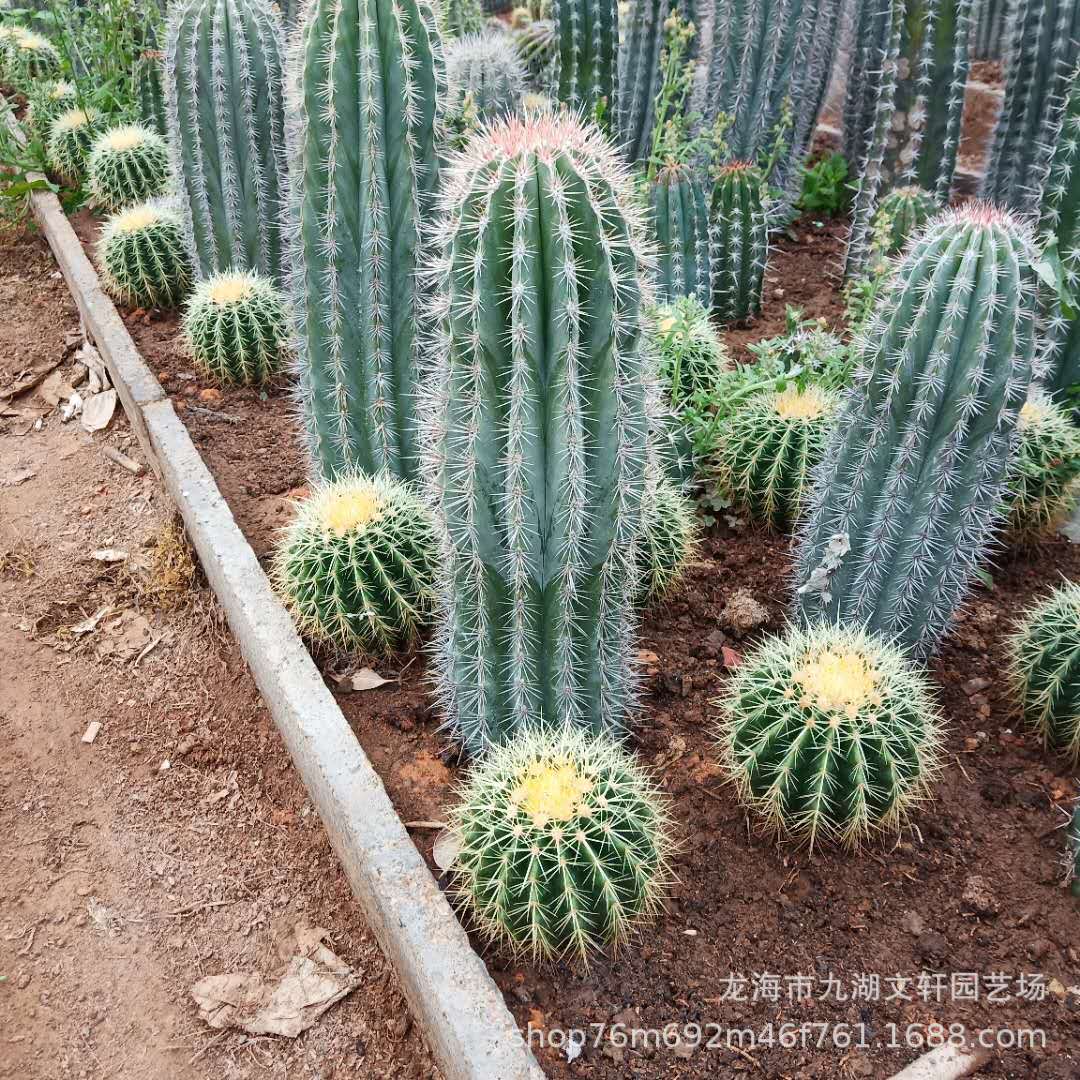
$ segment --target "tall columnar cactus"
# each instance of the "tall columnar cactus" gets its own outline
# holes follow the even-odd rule
[[[871,256],[874,261],[886,259],[900,252],[911,237],[939,211],[939,204],[932,194],[917,186],[904,186],[889,192],[880,202],[873,219]]]
[[[283,36],[280,21],[267,0],[179,0],[171,6],[166,38],[165,83],[169,138],[190,256],[200,278],[228,269],[251,269],[278,279],[283,271],[280,213],[286,182],[284,115],[282,95]]]
[[[619,28],[617,0],[551,0],[558,43],[558,66],[557,99],[588,117],[595,117],[605,129],[614,126],[617,95]]]
[[[955,169],[969,65],[968,48],[972,0],[869,0],[859,8],[855,28],[855,53],[848,81],[844,111],[845,156],[858,166],[859,183],[852,210],[852,224],[844,271],[849,277],[862,272],[869,254],[871,223],[883,193],[898,185],[917,184],[932,192],[942,204],[947,201]]]
[[[442,19],[440,28],[447,38],[454,38],[480,33],[485,27],[485,15],[479,0],[446,0],[441,9]]]
[[[156,50],[146,50],[137,58],[134,75],[138,109],[141,122],[162,135],[167,135],[167,116],[163,80],[163,66],[164,54]]]
[[[632,0],[620,44],[618,56],[618,80],[619,90],[617,124],[618,136],[628,160],[635,161],[647,158],[651,150],[655,117],[655,102],[661,81],[661,58],[664,42],[664,26],[671,9],[670,0]]]
[[[525,70],[512,41],[503,33],[487,32],[465,36],[446,45],[446,68],[448,111],[451,115],[463,109],[466,98],[470,101],[479,120],[488,121],[518,109],[525,90]]]
[[[632,644],[638,575],[633,549],[642,526],[642,505],[660,471],[650,442],[658,390],[650,359],[639,350],[641,301],[648,298],[650,258],[642,240],[643,221],[625,167],[597,128],[565,111],[507,119],[476,136],[445,172],[437,230],[441,250],[430,271],[435,331],[425,445],[430,449],[425,471],[447,529],[443,610],[438,651],[438,678],[448,726],[472,752],[506,740],[528,725],[563,724],[620,734],[637,697]]]
[[[660,170],[650,188],[650,203],[653,226],[658,245],[657,298],[661,303],[669,303],[681,296],[693,296],[706,306],[710,304],[713,291],[713,265],[708,196],[699,178],[686,166],[671,163]]]
[[[568,956],[585,964],[593,950],[626,944],[634,924],[660,910],[669,878],[669,861],[673,851],[669,813],[659,789],[641,767],[615,743],[566,729],[528,734],[497,750],[471,774],[451,815],[451,827],[461,843],[453,865],[456,896],[470,910],[485,935],[537,960]]]
[[[1060,288],[1055,289],[1046,284],[1040,285],[1040,310],[1044,326],[1044,381],[1050,391],[1058,395],[1080,381],[1080,321],[1075,310],[1080,296],[1080,67],[1070,77],[1065,94],[1050,126],[1052,148],[1047,178],[1043,186],[1040,209],[1039,238],[1043,248],[1053,248],[1060,262]]]
[[[740,321],[760,311],[764,276],[768,255],[769,208],[765,182],[760,172],[750,163],[734,162],[719,168],[712,192],[710,216],[712,223],[713,269],[713,311],[723,323]]]
[[[1009,642],[1010,668],[1014,690],[1025,720],[1036,731],[1045,747],[1064,753],[1075,763],[1080,761],[1080,585],[1066,582],[1026,612]]]
[[[291,299],[296,316],[301,402],[314,468],[328,479],[342,471],[388,472],[406,480],[417,476],[416,388],[420,369],[417,272],[421,247],[421,220],[438,185],[438,102],[445,94],[442,53],[434,9],[425,0],[318,0],[307,7],[290,68],[290,107],[297,124],[291,143],[290,227],[292,238]]]
[[[1060,104],[1066,95],[1068,81],[1080,60],[1080,0],[1012,0],[1007,24],[1005,57],[1006,83],[1004,103],[996,127],[981,194],[987,200],[1025,213],[1037,210],[1041,187],[1053,149]]]
[[[708,68],[705,99],[705,118],[711,124],[721,113],[729,120],[724,135],[732,158],[764,164],[766,158],[775,158],[775,174],[768,179],[784,187],[795,175],[809,145],[832,67],[840,0],[713,0],[711,47],[707,59]],[[782,152],[776,153],[778,139],[784,143]]]
[[[1030,382],[1034,251],[1030,231],[1007,213],[977,202],[937,217],[905,253],[863,335],[855,382],[813,486],[797,564],[797,615],[804,624],[821,620],[864,626],[923,658],[932,651],[947,628],[1002,518],[1018,414]]]
[[[973,21],[974,25],[971,42],[972,58],[976,60],[1001,60],[1004,53],[1004,44],[1007,16],[1008,0],[975,0]]]
[[[895,647],[867,632],[844,627],[818,626],[767,640],[736,669],[724,705],[720,734],[725,764],[744,801],[762,816],[773,833],[814,843],[823,837],[856,847],[880,831],[896,829],[914,804],[925,798],[941,762],[942,720],[927,680]]]

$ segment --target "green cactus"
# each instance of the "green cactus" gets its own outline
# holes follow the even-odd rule
[[[284,531],[274,555],[272,578],[302,632],[317,642],[342,651],[384,654],[411,641],[431,620],[435,605],[434,587],[438,549],[437,528],[429,510],[410,486],[390,476],[344,475],[320,486],[298,505],[295,516]]]
[[[50,40],[39,33],[20,28],[13,33],[4,45],[3,67],[6,80],[17,90],[27,93],[38,81],[53,79],[59,74],[61,66],[60,53]]]
[[[617,105],[617,89],[619,26],[617,0],[552,0],[555,32],[558,39],[558,65],[557,98],[585,117],[593,118],[606,130],[612,123]]]
[[[1067,96],[1069,80],[1080,61],[1080,0],[1011,0],[1005,47],[1006,88],[1004,102],[996,126],[980,197],[1022,213],[1037,212],[1041,187],[1055,146],[1060,104]]]
[[[1009,671],[1015,695],[1025,721],[1037,734],[1045,748],[1063,753],[1074,765],[1080,761],[1080,585],[1066,582],[1026,612],[1008,642]]]
[[[628,944],[634,925],[658,913],[670,878],[669,862],[673,852],[671,820],[663,795],[647,773],[619,746],[605,738],[591,738],[569,728],[520,734],[513,742],[495,750],[472,771],[450,816],[450,828],[461,844],[452,865],[455,895],[485,936],[537,961],[567,957],[586,964],[594,950]]]
[[[848,627],[823,625],[805,629],[791,628],[784,636],[767,639],[736,668],[721,707],[720,743],[724,763],[743,800],[779,836],[816,843],[824,838],[856,848],[880,832],[896,830],[912,807],[926,798],[941,762],[942,719],[927,678],[914,668],[899,650],[874,635]]]
[[[557,91],[558,76],[559,37],[553,21],[549,19],[531,20],[524,26],[516,29],[513,36],[515,48],[526,70],[533,89],[543,95],[553,94]]]
[[[936,217],[906,251],[861,339],[856,380],[810,494],[797,567],[797,615],[802,622],[839,622],[868,628],[922,658],[931,653],[944,633],[1002,519],[1018,414],[1027,395],[1031,372],[1034,246],[1030,230],[1006,212],[978,202]]]
[[[657,296],[659,301],[670,304],[680,296],[693,296],[706,306],[710,303],[713,292],[713,264],[710,232],[708,197],[702,184],[689,168],[672,162],[660,169],[650,189],[651,218],[658,245]]]
[[[715,452],[716,477],[720,489],[728,493],[735,504],[755,519],[780,529],[798,519],[812,470],[819,465],[836,423],[840,399],[834,391],[811,384],[803,388],[793,385],[781,392],[767,392],[753,395],[736,408],[720,429]]]
[[[288,218],[293,250],[289,293],[296,319],[303,417],[314,465],[324,478],[358,470],[374,474],[385,471],[406,480],[417,476],[416,385],[422,362],[417,329],[422,218],[438,186],[438,142],[442,126],[436,103],[445,96],[442,55],[435,12],[427,0],[317,0],[307,6],[292,57],[290,92],[296,129],[291,136],[291,192]]]
[[[879,202],[872,224],[871,257],[872,263],[877,263],[899,253],[911,237],[939,212],[940,208],[934,196],[918,186],[905,186],[891,191]]]
[[[98,242],[98,253],[103,285],[114,297],[131,306],[167,308],[177,306],[191,285],[191,270],[184,239],[180,213],[162,201],[152,201],[125,209],[106,220]]]
[[[183,334],[196,366],[204,374],[224,384],[257,385],[267,382],[280,368],[287,341],[287,319],[283,298],[274,284],[251,271],[227,271],[200,282],[187,302],[183,323]]]
[[[711,200],[710,219],[712,223],[713,272],[713,311],[722,323],[728,324],[745,320],[760,311],[765,270],[768,257],[769,206],[765,183],[760,171],[746,162],[732,162],[718,168]]]
[[[955,169],[969,65],[968,46],[972,0],[873,0],[860,6],[856,20],[854,53],[848,79],[844,111],[844,154],[850,162],[857,163],[859,180],[852,208],[852,224],[845,259],[845,274],[849,279],[862,273],[870,254],[873,221],[881,195],[896,186],[916,184],[932,192],[941,204],[947,202]]]
[[[156,50],[145,50],[139,56],[136,62],[134,77],[139,117],[142,123],[163,136],[167,134],[167,113],[163,83],[163,66],[164,54]]]
[[[753,369],[760,373],[775,373],[784,377],[783,382],[779,389],[783,390],[791,380],[798,380],[800,384],[810,383],[832,390],[844,389],[850,385],[854,364],[854,350],[839,337],[825,329],[823,321],[811,320],[801,321],[801,310],[788,306],[786,313],[786,326],[783,334],[748,345],[749,350],[758,359]]]
[[[485,27],[486,19],[480,0],[448,0],[442,6],[441,30],[447,38],[457,38],[481,33]]]
[[[642,570],[639,592],[639,601],[648,603],[665,595],[680,579],[697,545],[698,529],[693,502],[684,494],[673,480],[665,476],[656,485],[644,504],[642,531],[637,542],[636,563]]]
[[[1075,311],[1080,293],[1080,68],[1076,68],[1066,85],[1064,97],[1050,124],[1052,148],[1039,209],[1039,240],[1048,262],[1055,266],[1059,278],[1054,289],[1045,283],[1039,287],[1040,312],[1043,324],[1044,354],[1040,359],[1044,384],[1054,395],[1062,395],[1080,381],[1080,320]]]
[[[661,469],[651,441],[659,395],[650,358],[639,349],[641,302],[648,299],[650,263],[640,213],[625,167],[597,128],[565,111],[505,119],[477,136],[446,170],[438,222],[439,251],[429,271],[435,332],[427,353],[433,358],[425,421],[426,475],[448,532],[437,676],[449,727],[471,752],[506,741],[525,725],[564,723],[597,732],[621,733],[637,696],[632,641],[638,573],[633,552],[642,521],[642,504]]]
[[[1018,418],[1018,451],[1014,464],[1009,503],[1008,529],[1017,538],[1037,538],[1053,526],[1062,522],[1076,505],[1080,480],[1080,431],[1072,422],[1066,410],[1056,404],[1039,388],[1033,385]]]
[[[993,61],[1001,60],[1004,54],[1004,44],[1007,16],[1008,0],[975,0],[974,11],[974,26],[971,44],[972,59],[984,61],[988,60]]]
[[[77,108],[78,98],[76,87],[71,82],[42,80],[33,85],[27,95],[27,124],[32,133],[43,145],[47,146],[53,124],[58,116],[65,112]]]
[[[662,55],[664,48],[665,25],[671,10],[669,0],[632,0],[618,52],[618,76],[619,94],[617,116],[619,141],[628,160],[637,161],[647,159],[652,150],[656,97],[661,85]]]
[[[95,140],[87,161],[88,185],[91,196],[102,207],[112,210],[158,197],[166,192],[170,182],[168,146],[164,138],[151,129],[138,125],[126,125],[106,130]]]
[[[525,69],[512,42],[505,34],[489,32],[463,37],[446,45],[446,66],[448,113],[452,115],[461,111],[466,100],[470,101],[479,121],[491,121],[504,114],[515,112],[520,108],[525,86]]]
[[[104,117],[94,107],[68,109],[56,116],[52,123],[47,146],[47,155],[50,166],[62,177],[74,185],[80,182],[85,172],[88,157],[95,140],[104,129]]]
[[[281,22],[267,0],[178,0],[170,6],[164,63],[167,122],[174,174],[191,262],[200,278],[229,269],[251,269],[278,280],[283,272],[283,247],[279,216],[286,180],[282,58],[284,47]]]
[[[1071,813],[1066,834],[1067,844],[1065,856],[1067,879],[1072,895],[1080,897],[1080,800],[1077,800]]]

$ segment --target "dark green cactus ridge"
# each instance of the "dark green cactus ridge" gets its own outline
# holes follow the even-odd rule
[[[552,0],[555,31],[558,39],[558,61],[557,98],[583,116],[597,119],[605,129],[614,124],[617,105],[617,89],[619,26],[617,0]]]
[[[797,616],[802,623],[829,622],[866,627],[923,659],[942,637],[1002,519],[1018,411],[1026,398],[1030,379],[1034,250],[1030,231],[1007,213],[978,203],[936,217],[907,251],[890,279],[860,342],[856,380],[812,488],[797,565]]]
[[[760,311],[768,248],[769,204],[764,180],[758,169],[746,162],[732,162],[718,169],[712,193],[710,215],[712,224],[713,312],[725,324],[744,320]]]
[[[177,306],[191,285],[191,271],[179,213],[164,202],[152,201],[127,208],[106,220],[97,245],[102,279],[106,288],[114,297],[131,306],[167,308]]]
[[[1080,432],[1064,409],[1051,401],[1043,391],[1033,386],[1018,418],[1018,451],[1012,472],[1008,525],[1012,535],[1037,537],[1064,519],[1076,504],[1080,482]]]
[[[736,668],[725,699],[719,733],[724,763],[742,798],[776,835],[815,842],[827,838],[855,848],[882,831],[895,831],[913,806],[926,797],[941,763],[942,721],[928,682],[896,648],[860,630],[821,626],[768,639]]]
[[[793,384],[781,392],[767,392],[753,395],[736,407],[719,431],[715,455],[717,482],[736,504],[753,518],[778,529],[797,520],[812,470],[820,463],[836,422],[840,397],[834,392],[811,384],[802,390]]]
[[[429,509],[409,485],[387,476],[373,477],[348,474],[318,488],[298,505],[295,517],[283,533],[275,553],[271,576],[303,633],[318,642],[343,651],[384,654],[414,639],[420,630],[430,622],[436,605],[434,588],[438,550],[437,529]]]
[[[1044,746],[1067,756],[1074,765],[1080,761],[1080,585],[1065,583],[1029,611],[1009,642],[1010,670],[1015,692],[1025,720],[1038,735]]]
[[[486,937],[536,961],[566,957],[587,966],[590,955],[601,948],[626,945],[635,926],[662,909],[673,848],[669,814],[661,793],[642,768],[614,742],[565,729],[525,734],[507,746],[496,749],[473,770],[450,817],[450,827],[461,843],[453,865],[456,897]]]
[[[420,370],[417,271],[420,257],[422,217],[438,185],[439,100],[445,97],[444,68],[434,8],[425,0],[318,0],[307,7],[290,62],[291,184],[289,219],[292,266],[289,292],[296,320],[301,406],[315,470],[328,479],[344,471],[386,472],[407,480],[417,476],[416,384]]]
[[[661,598],[678,583],[696,546],[698,531],[693,503],[670,478],[664,477],[658,482],[644,506],[643,523],[636,560],[642,571],[639,598],[645,603]]]
[[[98,204],[108,209],[116,209],[164,195],[170,180],[169,152],[165,139],[155,131],[140,125],[126,125],[105,131],[94,142],[87,164],[90,194]]]
[[[428,273],[435,336],[427,348],[434,364],[425,393],[425,474],[448,531],[438,662],[439,689],[449,728],[472,752],[506,741],[527,725],[562,723],[599,732],[621,733],[636,699],[633,640],[639,571],[634,559],[644,502],[661,471],[652,443],[659,393],[651,358],[639,349],[641,304],[649,298],[650,253],[643,239],[643,218],[625,166],[598,129],[564,111],[508,118],[481,132],[445,170],[437,228],[438,250]]]
[[[1007,17],[1008,0],[975,0],[974,11],[974,26],[971,45],[971,54],[973,60],[1001,60],[1004,53],[1004,42]]]
[[[1037,211],[1040,189],[1053,148],[1058,104],[1065,99],[1067,84],[1080,59],[1080,0],[1012,0],[1007,24],[1005,97],[995,134],[980,195],[989,201],[1024,213]]]
[[[713,267],[708,198],[701,181],[685,166],[670,164],[659,171],[650,189],[650,207],[658,251],[656,290],[658,302],[671,303],[680,296],[693,296],[706,306],[710,304],[713,291]]]
[[[228,271],[201,281],[187,302],[183,323],[183,334],[196,366],[202,373],[224,384],[259,385],[270,379],[280,368],[288,337],[287,318],[283,298],[273,283],[250,271]]]
[[[284,113],[282,96],[284,39],[279,17],[267,0],[178,0],[171,5],[166,38],[165,60],[167,120],[175,176],[190,254],[199,278],[229,269],[253,269],[268,277],[279,279],[284,269],[280,214],[286,183]]]
[[[462,110],[467,98],[473,107],[479,121],[489,121],[519,109],[525,88],[525,70],[512,42],[505,34],[488,32],[480,34],[469,35],[448,43],[446,49],[447,111],[452,115]]]

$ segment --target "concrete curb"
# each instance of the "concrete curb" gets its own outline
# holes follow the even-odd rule
[[[134,430],[179,511],[208,578],[298,772],[318,812],[367,919],[397,973],[413,1013],[446,1080],[543,1080],[544,1074],[530,1052],[499,991],[404,828],[380,780],[344,718],[167,396],[141,357],[53,193],[34,192],[31,206],[78,306],[87,334],[101,353]]]

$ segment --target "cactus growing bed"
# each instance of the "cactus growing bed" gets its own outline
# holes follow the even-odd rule
[[[637,944],[613,958],[595,957],[589,970],[535,967],[476,941],[523,1029],[584,1029],[590,1041],[571,1063],[563,1047],[533,1045],[548,1075],[603,1077],[720,1075],[887,1076],[918,1054],[904,1042],[908,1025],[961,1023],[974,1027],[1045,1029],[1048,1053],[1005,1051],[985,1075],[1054,1077],[1052,1058],[1076,1046],[1080,1025],[1060,997],[995,1005],[925,1001],[837,1001],[832,998],[788,1005],[786,979],[800,975],[814,978],[816,999],[833,973],[848,989],[856,974],[879,973],[885,997],[888,977],[928,972],[1042,973],[1065,989],[1080,978],[1080,958],[1074,950],[1075,905],[1059,884],[1063,813],[1055,807],[1073,795],[1068,763],[1044,755],[1029,736],[1016,736],[1002,669],[1003,647],[1014,613],[1060,578],[1080,574],[1080,550],[1059,537],[999,559],[992,590],[981,588],[931,670],[943,692],[949,768],[896,846],[853,859],[839,852],[780,850],[753,831],[720,773],[711,729],[728,670],[765,629],[778,628],[788,599],[789,540],[722,519],[707,536],[682,592],[648,609],[638,647],[646,675],[645,711],[632,737],[635,748],[673,799],[680,843],[670,907]],[[300,441],[281,436],[294,428],[285,388],[218,390],[199,380],[179,345],[175,317],[130,310],[124,314],[136,342],[172,397],[246,534],[262,557],[289,515],[289,496],[307,483]],[[405,821],[444,820],[460,764],[448,754],[431,707],[425,653],[417,649],[375,666],[390,682],[374,690],[348,691],[325,669],[338,701]],[[764,314],[753,326],[725,335],[735,349],[780,330],[785,300],[835,323],[841,307],[832,282],[822,271],[840,230],[801,222],[780,243],[766,286]],[[864,1024],[873,1050],[767,1047],[715,1048],[591,1045],[600,1024],[652,1029],[693,1023],[762,1031],[769,1022]],[[751,999],[754,972],[780,976],[781,1003]],[[768,622],[743,634],[747,594],[764,606]],[[412,834],[432,867],[432,831],[418,827]],[[725,983],[729,972],[749,980],[742,991]],[[83,217],[76,223],[88,242],[95,224]]]

